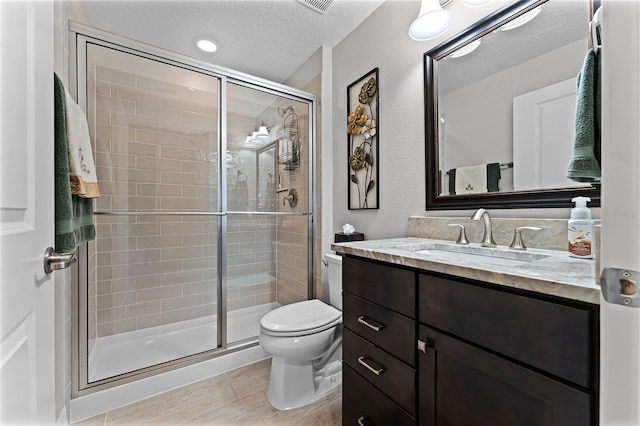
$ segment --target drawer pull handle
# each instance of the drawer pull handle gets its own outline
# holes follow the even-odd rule
[[[377,369],[373,367],[366,362],[364,361],[365,357],[366,356],[361,356],[359,357],[358,358],[358,362],[370,371],[377,376],[379,376],[382,372],[383,374],[384,369],[385,368],[381,367]]]
[[[357,419],[357,421],[359,426],[365,426],[369,425],[369,424],[368,420],[366,423],[366,419],[365,416],[362,416]]]
[[[376,323],[370,320],[370,319],[367,321],[365,316],[359,316],[357,319],[358,323],[362,324],[372,329],[377,332],[378,332],[384,328],[384,325]]]

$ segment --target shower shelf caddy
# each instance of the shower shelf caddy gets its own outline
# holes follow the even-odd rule
[[[278,133],[278,137],[280,145],[278,159],[278,163],[284,165],[284,170],[295,170],[299,168],[300,164],[300,145],[298,121],[298,116],[295,112],[293,106],[290,105],[285,108],[278,108],[278,115],[285,118],[283,124]]]

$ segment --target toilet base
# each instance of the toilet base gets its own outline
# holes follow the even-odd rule
[[[307,405],[316,401],[337,389],[342,384],[342,361],[333,361],[317,371],[312,362],[302,362],[288,361],[275,355],[272,359],[271,370],[267,394],[268,401],[275,408],[279,410],[288,410],[297,408]]]

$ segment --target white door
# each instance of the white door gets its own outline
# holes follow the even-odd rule
[[[602,3],[602,83],[602,173],[602,254],[601,267],[606,268],[619,268],[632,271],[640,271],[640,44],[640,1],[607,0]],[[610,303],[601,298],[601,324],[600,425],[640,425],[640,308]],[[611,282],[613,288],[619,293],[619,283]],[[637,295],[628,299],[637,299]]]
[[[43,268],[43,255],[46,248],[54,243],[53,205],[53,2],[2,1],[0,6],[0,231],[0,424],[55,424],[54,283],[52,274],[46,275]]]
[[[513,177],[515,190],[533,190],[543,188],[556,188],[581,186],[590,186],[590,184],[579,184],[567,178],[566,173],[573,151],[575,106],[576,102],[576,78],[572,78],[513,98],[513,154],[514,162]]]

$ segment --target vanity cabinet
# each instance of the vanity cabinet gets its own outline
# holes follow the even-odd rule
[[[546,297],[536,297],[491,286],[427,274],[420,274],[418,291],[419,333],[419,418],[422,425],[513,425],[588,425],[597,423],[597,412],[598,308],[593,305]]]
[[[414,271],[353,258],[347,256],[343,261],[343,424],[360,425],[414,425],[416,420],[416,357],[415,342],[416,330],[415,301],[417,276]]]
[[[343,264],[343,425],[369,424],[470,425],[594,425],[598,420],[599,309],[597,305],[436,273],[356,257],[346,256]]]

